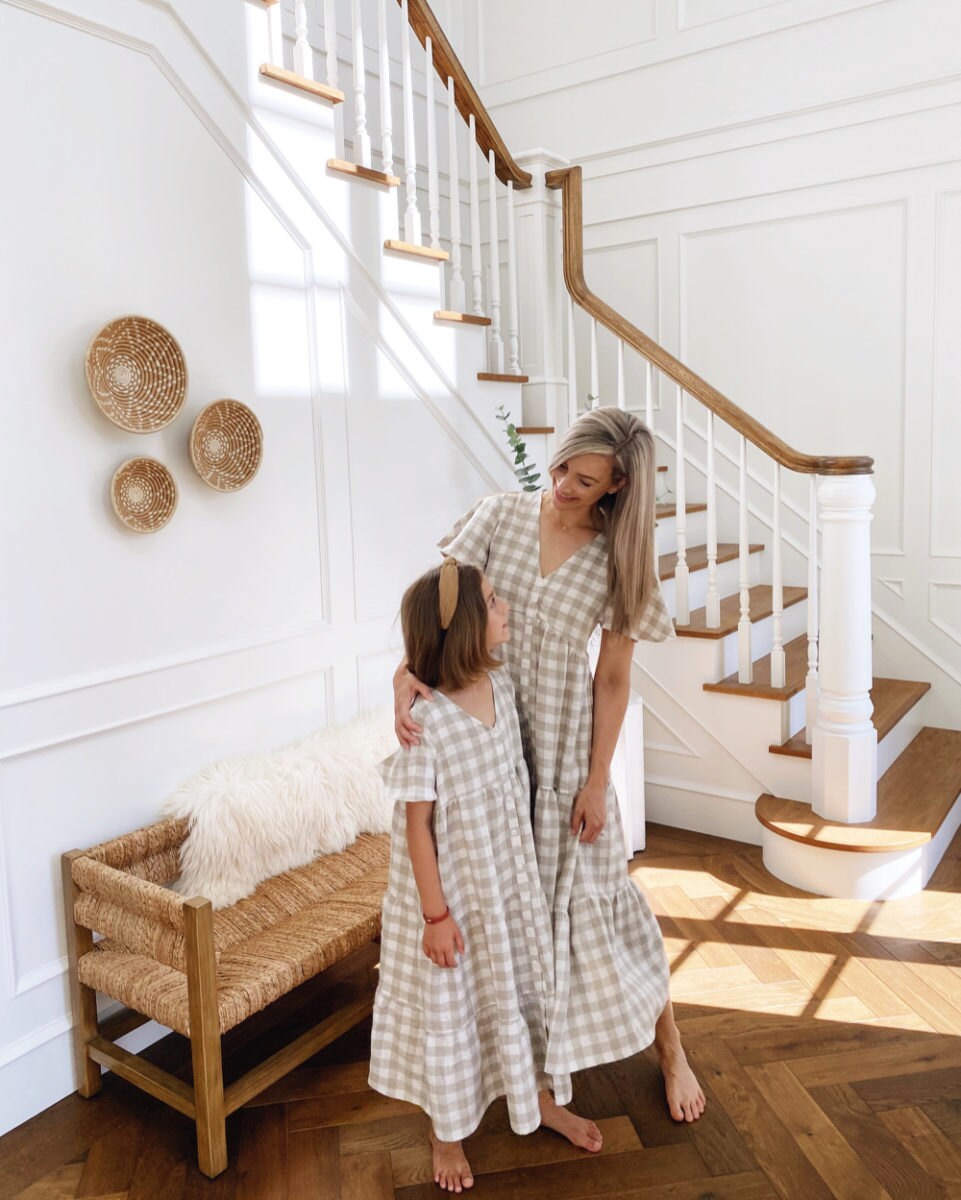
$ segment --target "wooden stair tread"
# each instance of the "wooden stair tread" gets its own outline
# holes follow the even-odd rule
[[[886,736],[897,723],[930,689],[931,683],[881,678],[874,678],[870,694],[873,707],[872,721],[876,728],[879,741]],[[770,752],[787,756],[812,758],[812,747],[806,740],[806,727],[802,729],[784,744],[769,746]]]
[[[707,564],[707,545],[688,547],[686,557],[689,572],[706,568]],[[659,578],[663,581],[674,577],[677,563],[677,553],[672,553],[660,555],[658,561]],[[717,543],[717,563],[720,564],[737,558],[739,553],[738,543]],[[763,550],[763,544],[750,544],[749,553],[757,553]]]
[[[471,313],[464,313],[447,310],[436,310],[433,315],[435,321],[480,326],[491,326],[491,318]]]
[[[435,261],[446,261],[450,258],[448,252],[423,245],[410,243],[395,239],[386,239],[384,243],[384,250],[403,255]]]
[[[552,435],[555,431],[555,427],[541,426],[517,426],[516,429],[519,434],[526,435]]]
[[[668,469],[666,465],[660,465],[656,468],[658,472],[666,472]]]
[[[771,656],[767,655],[754,663],[753,682],[745,684],[739,683],[737,671],[717,683],[708,683],[701,685],[707,691],[781,701],[789,699],[806,685],[808,640],[805,633],[785,644],[785,686],[777,689],[771,685]]]
[[[327,169],[331,171],[377,184],[388,188],[399,187],[401,182],[400,178],[347,160],[332,158],[327,160]]]
[[[755,807],[757,817],[767,828],[784,837],[812,846],[855,852],[886,852],[909,849],[924,845],[936,835],[961,791],[961,731],[924,727],[878,783],[877,814],[873,821],[857,824],[826,821],[815,815],[809,805],[767,794],[760,796]]]
[[[656,517],[658,520],[675,518],[677,512],[677,508],[676,504],[665,503],[656,505]],[[703,503],[685,504],[685,513],[690,514],[706,511],[707,505]]]
[[[481,381],[516,383],[525,383],[529,382],[529,376],[520,374],[482,372],[478,372],[477,379]]]
[[[678,637],[692,637],[708,639],[719,639],[737,630],[740,613],[740,602],[739,593],[721,599],[720,612],[721,623],[718,629],[708,629],[706,622],[706,607],[691,612],[691,622],[687,625],[675,627]],[[773,613],[773,590],[771,585],[756,585],[750,589],[750,619],[752,623],[762,620]],[[784,586],[783,591],[783,603],[785,609],[805,599],[807,595],[807,588]]]
[[[326,101],[332,104],[338,104],[344,102],[345,96],[341,90],[301,76],[294,72],[266,63],[260,65],[260,74],[265,77],[295,88],[315,97]]]

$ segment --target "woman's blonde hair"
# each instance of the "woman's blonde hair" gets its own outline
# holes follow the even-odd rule
[[[482,589],[482,574],[479,569],[447,558],[443,564],[430,570],[408,587],[401,602],[401,621],[408,667],[415,676],[428,686],[455,691],[462,689],[483,674],[500,666],[487,647],[488,612]]]
[[[611,631],[626,636],[636,627],[658,584],[654,549],[656,460],[653,436],[647,426],[636,416],[615,407],[601,407],[584,414],[568,428],[550,465],[552,471],[576,456],[594,454],[613,457],[612,473],[613,483],[624,482],[617,492],[605,494],[597,503],[608,542],[608,596],[612,614]]]

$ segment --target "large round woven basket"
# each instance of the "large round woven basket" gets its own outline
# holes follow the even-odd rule
[[[86,377],[91,394],[104,415],[125,430],[142,433],[152,432],[168,425],[179,413],[185,401],[187,389],[187,371],[184,356],[177,342],[165,328],[147,317],[124,316],[110,322],[97,333],[88,346],[85,358]]]
[[[170,471],[161,463],[151,458],[139,457],[124,462],[114,474],[110,490],[112,505],[119,519],[129,528],[139,533],[152,533],[166,525],[173,515],[178,499],[176,485]]]
[[[203,480],[211,487],[221,491],[236,491],[246,486],[253,478],[260,466],[263,449],[263,433],[257,417],[247,406],[233,399],[221,399],[205,407],[198,416],[191,431],[190,448],[192,462]]]

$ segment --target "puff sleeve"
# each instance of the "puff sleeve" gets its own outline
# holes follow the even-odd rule
[[[627,635],[634,641],[644,640],[655,642],[662,642],[675,636],[673,622],[667,607],[659,581],[648,599],[647,605]],[[612,605],[608,603],[604,610],[601,622],[601,628],[610,631],[613,617]]]
[[[434,802],[438,801],[434,755],[426,739],[422,738],[418,744],[407,749],[401,747],[381,764],[380,772],[384,782],[386,794],[392,805],[411,802]]]
[[[485,571],[488,563],[490,547],[500,520],[502,496],[496,495],[482,499],[457,521],[449,533],[439,540],[438,545],[445,555],[453,557],[458,561]]]

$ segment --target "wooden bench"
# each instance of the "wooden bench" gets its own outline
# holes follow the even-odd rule
[[[224,1088],[221,1036],[300,985],[367,946],[379,935],[381,903],[386,886],[389,845],[388,835],[363,834],[344,852],[327,856],[263,882],[251,896],[216,912],[205,897],[185,898],[164,886],[179,875],[179,849],[187,833],[186,819],[168,819],[92,848],[63,854],[62,863],[78,1089],[87,1098],[100,1090],[103,1066],[196,1121],[199,1169],[212,1178],[227,1168],[225,1117],[371,1013],[373,987],[366,987],[344,1006],[324,1014],[315,1026]],[[150,1019],[189,1038],[193,1071],[192,1085],[117,1045],[115,1038]],[[101,1028],[97,1014],[97,991],[123,1003],[132,1012]]]

